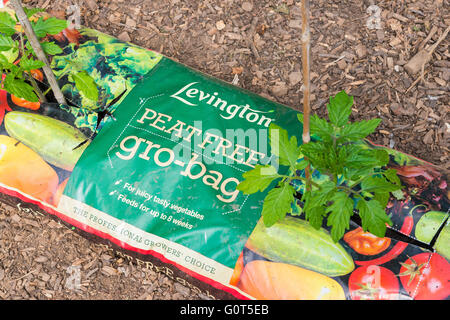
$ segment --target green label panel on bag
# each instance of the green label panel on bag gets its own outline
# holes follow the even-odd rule
[[[302,131],[295,112],[260,97],[194,71],[171,60],[164,58],[128,95],[114,113],[114,119],[110,118],[79,160],[63,195],[77,200],[139,229],[183,246],[228,267],[233,267],[247,239],[260,217],[265,193],[249,196],[237,191],[236,187],[242,179],[242,173],[252,169],[255,165],[272,161],[268,141],[268,127],[272,121],[290,130],[291,135]],[[135,240],[139,242],[139,236],[135,235]]]

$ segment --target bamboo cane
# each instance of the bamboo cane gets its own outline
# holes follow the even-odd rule
[[[34,32],[26,14],[23,8],[20,0],[10,0],[10,3],[16,14],[19,21],[23,28],[29,42],[31,46],[36,54],[37,58],[45,64],[42,68],[53,91],[55,98],[59,104],[68,104],[58,84],[55,76],[51,68],[46,55],[42,48],[40,43],[35,33]]]
[[[309,20],[310,8],[310,4],[309,0],[302,0],[302,34],[301,38],[302,42],[302,62],[303,84],[303,133],[302,135],[303,143],[310,143],[310,27]],[[305,176],[308,182],[310,180],[310,167],[308,166],[305,170]],[[311,185],[307,184],[307,189],[309,189]]]

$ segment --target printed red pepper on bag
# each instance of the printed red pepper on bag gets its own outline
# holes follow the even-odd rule
[[[1,90],[0,88],[0,126],[3,122],[3,121],[6,111],[12,111],[12,110],[8,104],[7,101],[7,93],[5,90]]]
[[[372,260],[364,261],[353,261],[358,265],[364,266],[375,265],[380,265],[388,262],[394,259],[400,255],[404,251],[408,245],[408,243],[402,241],[398,241],[391,250],[381,257]],[[403,234],[408,235],[410,234],[414,226],[414,220],[411,211],[405,218],[401,229],[400,230]]]
[[[40,107],[40,102],[32,102],[26,100],[26,99],[15,97],[17,96],[11,95],[11,99],[14,104],[20,107],[21,107],[32,110],[38,110]]]
[[[355,229],[346,233],[343,238],[344,241],[347,242],[350,247],[357,252],[364,255],[376,255],[382,252],[388,248],[391,242],[391,239],[386,237],[382,238],[376,236],[369,232],[365,232],[361,226]]]
[[[44,80],[44,76],[41,70],[37,69],[32,69],[34,70],[30,70],[30,73],[33,78],[37,80],[42,82]]]

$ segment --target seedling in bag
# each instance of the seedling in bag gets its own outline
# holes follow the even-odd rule
[[[299,145],[295,136],[289,137],[287,131],[272,123],[269,129],[269,134],[272,151],[278,158],[279,170],[273,165],[258,165],[253,169],[243,174],[244,180],[238,185],[238,189],[246,194],[251,194],[264,191],[270,187],[263,204],[262,215],[264,223],[268,227],[285,217],[287,213],[304,213],[306,219],[314,228],[319,229],[325,220],[327,226],[331,228],[331,237],[337,242],[349,227],[351,216],[356,212],[360,216],[363,230],[384,238],[386,231],[386,225],[393,225],[385,210],[391,193],[399,199],[403,196],[400,190],[402,186],[395,169],[386,168],[389,161],[389,155],[384,149],[370,148],[364,143],[364,139],[376,130],[381,120],[376,119],[348,122],[352,111],[353,99],[342,90],[335,97],[331,97],[327,106],[328,120],[314,115],[310,117],[311,142]],[[296,199],[297,189],[302,192],[301,201],[303,205],[299,207]],[[304,169],[310,165],[311,169],[310,179],[305,177]],[[325,176],[326,180],[314,178],[315,173]],[[298,120],[303,124],[303,114],[298,114]]]

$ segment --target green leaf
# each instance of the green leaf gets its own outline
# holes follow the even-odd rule
[[[304,144],[300,146],[300,151],[308,160],[314,168],[322,172],[326,172],[329,167],[331,160],[329,156],[330,150],[324,142],[319,140],[320,141],[311,142]]]
[[[353,150],[355,149],[354,146],[350,145],[345,145],[341,146],[338,146],[337,150],[336,159],[336,173],[339,174],[343,174],[344,172],[344,168],[352,155]]]
[[[31,26],[35,33],[38,38],[42,38],[46,36],[47,32],[46,31],[45,21],[41,16],[37,21],[33,22],[34,21],[30,21]]]
[[[332,123],[337,127],[340,127],[344,125],[348,122],[350,114],[351,114],[352,110],[351,108],[353,104],[353,97],[348,96],[345,91],[341,91],[334,97],[330,97],[330,101],[327,105],[327,108],[330,121]]]
[[[42,68],[45,64],[41,61],[39,60],[29,59],[25,57],[22,57],[19,64],[20,68],[25,71],[29,71],[31,70],[38,69]]]
[[[287,213],[291,211],[291,203],[295,200],[294,195],[296,191],[295,191],[294,187],[287,183],[283,183],[279,188],[275,188],[269,191],[269,192],[265,198],[262,210],[262,215],[264,223],[268,228],[285,217]]]
[[[308,202],[312,195],[312,191],[311,190],[307,190],[305,189],[301,197],[301,201],[306,205],[307,201]]]
[[[380,149],[369,149],[361,148],[361,145],[357,144],[353,144],[351,145],[346,145],[339,147],[340,153],[346,151],[347,153],[347,158],[341,158],[345,161],[342,163],[343,167],[343,173],[346,178],[352,180],[359,180],[359,177],[370,175],[377,171],[374,169],[380,168],[386,165],[389,161],[389,156],[384,150]]]
[[[5,56],[1,53],[0,54],[0,65],[2,68],[9,69],[9,68],[11,65],[11,64]]]
[[[8,12],[0,12],[0,33],[1,33],[7,36],[11,36],[16,32],[15,28],[16,22],[10,15]]]
[[[401,185],[401,181],[397,174],[397,170],[391,168],[382,172],[386,179],[395,184],[400,185]]]
[[[373,168],[369,167],[362,167],[360,168],[344,168],[344,171],[343,176],[348,180],[353,181],[353,182],[361,179],[362,178],[370,175],[373,174]]]
[[[39,100],[37,96],[34,91],[33,87],[24,81],[23,80],[14,78],[12,74],[7,74],[5,78],[4,82],[3,82],[5,90],[19,98],[22,98],[28,101],[33,102],[38,102]]]
[[[378,160],[374,156],[371,150],[366,149],[358,148],[358,146],[352,145],[346,145],[342,149],[346,150],[348,154],[345,160],[344,165],[348,168],[359,168],[368,166],[373,167],[378,164]]]
[[[390,161],[389,154],[385,149],[372,149],[374,156],[378,161],[378,166],[381,167],[386,166],[389,162]]]
[[[325,204],[332,199],[332,197],[337,190],[336,185],[331,181],[326,181],[319,186],[321,187],[317,190],[314,190],[311,194],[307,202],[305,202],[305,208],[304,206],[305,211],[312,209],[317,206],[321,206]]]
[[[391,194],[398,200],[403,200],[405,198],[402,190],[394,190],[396,191],[392,191]]]
[[[321,182],[319,190],[315,191],[314,190],[314,195],[317,202],[323,204],[324,204],[328,201],[330,201],[331,197],[337,190],[335,183],[332,181],[327,181],[322,183]]]
[[[331,200],[334,202],[326,208],[326,212],[330,213],[327,219],[327,225],[331,227],[331,235],[332,239],[336,242],[341,239],[345,232],[345,230],[349,228],[350,217],[353,215],[353,200],[344,192],[335,192]]]
[[[59,33],[68,27],[68,23],[66,20],[62,20],[55,18],[52,17],[45,20],[47,32],[47,34],[54,35]]]
[[[28,18],[30,18],[35,14],[39,12],[43,12],[46,10],[39,8],[29,8],[23,7],[24,11],[26,14]]]
[[[316,229],[318,230],[322,226],[324,217],[326,216],[326,207],[324,206],[317,206],[313,207],[305,213],[305,217],[308,222],[309,220],[310,225]]]
[[[335,133],[332,124],[327,121],[326,120],[319,117],[315,114],[310,117],[310,129],[313,134],[317,134],[321,139],[327,141],[331,141],[333,138]]]
[[[310,118],[310,130],[312,134],[314,134],[318,135],[321,139],[331,141],[334,134],[334,129],[332,125],[324,119],[323,119],[319,117],[315,114],[313,114]],[[304,119],[304,115],[302,114],[298,114],[297,116],[299,121],[303,124]]]
[[[54,35],[59,33],[66,28],[67,28],[67,21],[58,19],[53,17],[51,17],[45,20],[41,17],[35,22],[30,22],[35,33],[37,37],[42,38],[46,36],[47,34]]]
[[[22,78],[22,71],[19,66],[18,66],[14,64],[10,64],[9,69],[9,74],[14,78],[19,77],[17,78]]]
[[[7,51],[13,48],[17,47],[17,45],[16,43],[11,37],[0,34],[0,51]]]
[[[386,207],[390,198],[390,193],[388,192],[378,192],[374,194],[373,200],[374,200],[378,201],[381,205],[382,207]]]
[[[19,50],[17,48],[13,48],[7,51],[3,51],[2,54],[7,58],[8,62],[12,64],[13,63],[15,62],[19,55]]]
[[[365,138],[372,133],[373,133],[380,123],[382,119],[373,119],[369,120],[364,120],[347,124],[343,127],[339,136],[338,139],[339,142],[354,141],[360,140]]]
[[[293,169],[295,169],[297,161],[299,157],[300,153],[300,148],[297,142],[297,138],[293,135],[289,140],[288,132],[275,124],[271,123],[269,129],[269,135],[272,151],[275,155],[279,157],[279,164],[289,166]]]
[[[382,167],[386,165],[389,161],[389,155],[385,150],[381,149],[366,149],[362,148],[358,143],[353,145],[345,145],[339,148],[340,152],[347,151],[347,157],[342,159],[345,162],[342,163],[345,167],[347,171],[351,171],[363,173],[364,172],[368,173],[373,171],[373,169]]]
[[[364,191],[371,192],[390,192],[401,189],[401,186],[389,182],[383,177],[371,177],[362,181],[361,185],[361,189]]]
[[[296,163],[295,169],[298,170],[302,170],[306,169],[306,168],[309,164],[309,162],[303,159],[303,160],[299,161],[301,162]]]
[[[243,178],[246,179],[239,183],[238,187],[236,188],[246,194],[251,194],[255,193],[259,191],[261,192],[265,190],[274,180],[282,177],[277,173],[276,168],[270,165],[256,165],[255,168],[244,173],[243,174]]]
[[[386,230],[386,223],[392,226],[392,222],[385,212],[384,208],[380,202],[376,200],[372,200],[368,201],[361,199],[357,204],[356,208],[359,210],[359,214],[361,218],[362,223],[362,227],[364,231],[368,231],[373,234],[379,237],[384,237]]]
[[[74,81],[77,89],[86,97],[91,100],[96,101],[98,100],[98,88],[93,78],[92,78],[85,70],[80,72],[71,74],[72,78]]]
[[[50,55],[54,55],[62,53],[63,51],[60,46],[57,45],[53,42],[44,42],[42,43],[41,44],[42,48],[45,53]]]

